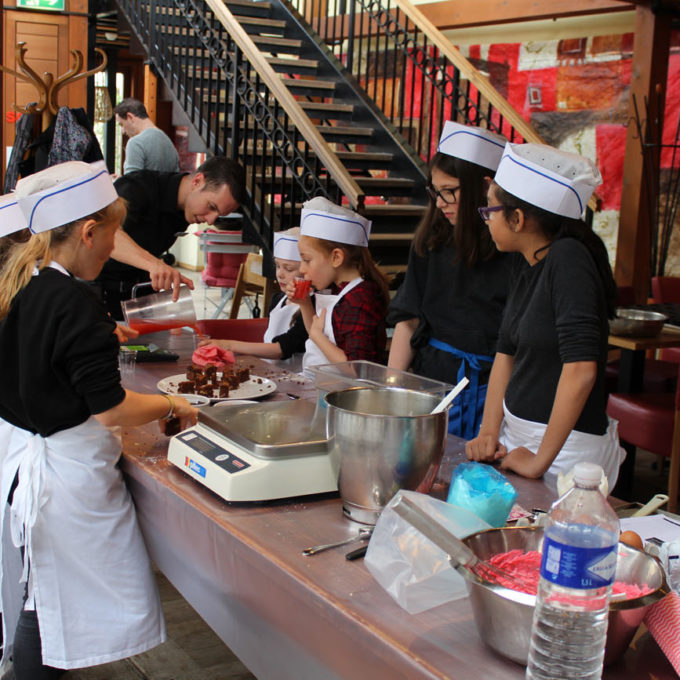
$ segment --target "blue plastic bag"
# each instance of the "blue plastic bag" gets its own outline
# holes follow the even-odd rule
[[[467,462],[459,465],[455,468],[450,485],[447,502],[472,512],[492,526],[499,527],[504,525],[517,497],[517,492],[504,475],[492,466],[476,462]]]

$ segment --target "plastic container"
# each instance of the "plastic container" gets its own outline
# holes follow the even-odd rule
[[[408,372],[390,368],[373,362],[362,360],[356,360],[331,364],[312,366],[307,369],[313,374],[316,386],[322,398],[327,392],[339,391],[352,387],[395,387],[428,393],[442,398],[452,389],[452,385]]]
[[[126,325],[136,330],[141,334],[184,327],[190,327],[196,329],[196,315],[191,291],[187,286],[181,285],[178,300],[173,303],[171,290],[159,292],[125,301],[121,303]]]
[[[533,620],[526,679],[545,680],[556,678],[567,680],[598,680],[602,674],[611,588],[616,572],[619,519],[598,488],[602,472],[601,466],[586,462],[575,465],[574,476],[575,486],[552,505],[545,530],[540,579]]]

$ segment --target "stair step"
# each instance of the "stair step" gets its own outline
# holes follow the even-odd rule
[[[401,233],[371,233],[369,237],[371,241],[375,243],[378,242],[382,245],[387,245],[391,244],[398,245],[402,245],[406,243],[410,243],[413,239],[413,231]],[[363,210],[366,217],[370,216],[369,210]],[[405,212],[401,215],[406,215],[409,213]],[[400,215],[400,213],[395,213],[396,215]],[[367,208],[371,206],[366,206]]]
[[[265,56],[265,57],[275,70],[283,71],[287,73],[296,74],[303,71],[313,71],[312,76],[318,68],[319,63],[318,60],[289,57]],[[209,58],[210,54],[209,50],[202,47],[180,46],[175,46],[172,51],[176,55],[194,59],[201,58]]]
[[[393,159],[393,154],[382,152],[371,152],[363,151],[359,152],[351,151],[336,151],[335,154],[347,169],[352,170],[378,170],[389,169]],[[245,152],[248,156],[253,156],[253,147],[252,142],[248,142]],[[308,154],[311,159],[315,158],[315,152],[310,150]],[[255,158],[259,158],[262,151],[260,148],[255,154]],[[267,155],[271,155],[272,149],[269,145],[266,150]]]
[[[250,37],[252,41],[262,49],[263,45],[267,47],[274,46],[290,48],[294,50],[298,50],[302,48],[303,44],[302,40],[272,36],[267,36],[251,35]]]
[[[358,185],[365,191],[367,195],[380,195],[397,196],[410,195],[415,185],[413,180],[406,178],[401,178],[389,177],[385,178],[356,176],[354,178]]]
[[[406,216],[410,218],[420,218],[425,212],[428,206],[413,204],[408,204],[388,203],[386,204],[370,204],[365,206],[365,214],[370,217],[375,218],[379,218],[397,216]],[[389,234],[380,235],[380,239],[389,240]],[[402,234],[394,234],[395,241],[401,239]]]
[[[311,113],[317,111],[326,114],[347,114],[351,115],[354,111],[355,107],[351,104],[328,102],[298,101],[298,103],[311,117]],[[333,116],[324,116],[328,118]]]
[[[373,128],[369,128],[346,126],[318,125],[320,126],[316,126],[323,135],[328,138],[342,137],[342,141],[346,141],[351,143],[352,138],[365,138],[372,137],[374,132]]]
[[[262,27],[268,31],[275,29],[280,29],[282,30],[286,28],[286,20],[281,20],[273,19],[266,17],[265,18],[242,15],[234,15],[234,18],[238,20],[241,25],[245,28],[248,26]]]
[[[254,2],[251,0],[228,0],[225,4],[232,13],[235,14],[261,15],[269,12],[271,8],[271,3],[266,1],[260,2]]]
[[[289,74],[301,74],[306,72],[307,75],[314,75],[318,69],[319,63],[317,60],[309,59],[267,56],[266,58],[269,64],[279,73],[283,72]]]
[[[350,117],[354,111],[355,107],[351,104],[347,104],[331,102],[297,101],[301,108],[307,112],[311,118],[322,117],[327,119],[344,118]],[[232,101],[231,96],[227,96],[226,92],[222,91],[219,96],[215,93],[207,96],[197,88],[196,93],[204,104],[215,104],[220,103],[231,107]],[[316,112],[324,115],[316,116],[312,115]]]
[[[301,78],[287,78],[281,75],[281,79],[290,90],[297,91],[301,90],[308,91],[320,91],[333,92],[336,87],[336,83],[332,81],[316,80]]]
[[[385,178],[379,178],[359,176],[352,177],[362,189],[369,195],[387,194],[388,195],[403,195],[403,192],[411,190],[414,184],[413,181],[407,178],[389,177]],[[255,181],[259,183],[266,183],[271,182],[272,176],[269,171],[264,174],[260,173],[256,173],[254,177]],[[290,171],[286,168],[285,175],[277,173],[276,178],[281,180],[282,176],[290,177]]]

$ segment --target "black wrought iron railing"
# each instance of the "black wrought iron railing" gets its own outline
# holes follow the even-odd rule
[[[344,194],[352,207],[360,210],[363,205],[363,193],[246,33],[225,6],[217,0],[119,0],[119,6],[148,52],[150,61],[172,91],[210,151],[237,159],[246,167],[250,204],[241,207],[251,223],[257,224],[264,241],[270,244],[272,232],[297,225],[299,218],[296,210],[300,202],[321,194],[338,203]]]
[[[435,153],[443,122],[449,120],[485,127],[503,134],[512,142],[541,141],[540,137],[491,84],[460,53],[409,0],[284,0],[306,19],[386,116],[425,162]]]

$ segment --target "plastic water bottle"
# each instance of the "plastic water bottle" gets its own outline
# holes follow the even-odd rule
[[[552,505],[545,530],[539,586],[535,608],[526,678],[532,680],[596,680],[601,678],[608,620],[609,601],[616,570],[619,519],[598,488],[602,473],[601,467],[590,463],[577,463],[575,467],[574,486]]]

